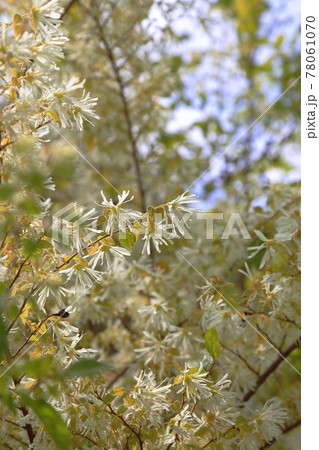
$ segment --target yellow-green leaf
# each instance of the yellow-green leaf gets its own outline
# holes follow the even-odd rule
[[[125,248],[130,249],[134,246],[137,240],[136,234],[133,232],[129,230],[126,230],[125,235],[125,237],[118,238],[120,242]]]
[[[214,359],[215,361],[219,358],[220,352],[220,346],[219,341],[218,334],[215,328],[211,328],[206,331],[205,336],[206,348],[209,353]]]

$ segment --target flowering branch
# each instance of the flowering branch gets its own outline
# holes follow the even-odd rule
[[[34,336],[35,335],[44,323],[52,317],[56,317],[63,318],[68,317],[69,314],[64,310],[62,310],[55,314],[50,314],[43,319],[42,320],[39,324],[37,324],[35,329],[30,334],[26,340],[17,350],[12,356],[12,359],[14,359],[23,349],[29,342],[33,335]]]
[[[122,415],[119,414],[114,411],[110,404],[109,404],[106,406],[110,409],[109,414],[111,414],[115,416],[135,435],[138,440],[140,447],[141,450],[143,450],[143,442],[140,436],[140,432],[138,432],[124,419]],[[99,400],[103,403],[103,398],[99,395],[97,391],[94,391],[94,393]]]
[[[116,413],[112,408],[110,405],[107,405],[112,415],[116,416],[136,437],[138,440],[140,447],[141,450],[143,450],[143,442],[140,436],[140,432],[137,432],[121,415]]]

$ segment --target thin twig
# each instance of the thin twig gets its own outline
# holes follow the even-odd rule
[[[70,9],[77,1],[78,0],[70,0],[66,7],[65,8],[59,19],[62,20],[64,16],[68,13]]]
[[[114,383],[116,383],[119,378],[120,378],[126,373],[130,366],[126,366],[114,377],[112,381],[111,380],[107,386],[106,385],[106,390],[108,390],[112,387]]]
[[[133,161],[135,167],[136,175],[136,181],[139,189],[141,205],[144,212],[146,211],[146,207],[145,190],[143,183],[138,150],[136,140],[134,136],[132,123],[127,99],[125,93],[125,86],[123,81],[113,53],[113,49],[106,38],[102,27],[100,21],[96,16],[95,20],[100,33],[100,37],[105,49],[105,51],[110,62],[117,83],[119,88],[119,93],[122,103],[123,108],[123,112],[127,127],[127,131],[131,148],[131,152]]]
[[[22,269],[28,260],[29,259],[29,255],[28,257],[24,259],[20,265],[18,270],[15,276],[10,284],[9,289],[11,289],[11,288],[19,276]]]
[[[35,335],[44,323],[52,317],[56,317],[58,315],[56,314],[51,314],[49,315],[43,319],[42,320],[36,327],[34,331],[32,331],[26,340],[17,350],[12,356],[12,359],[14,359],[23,349],[29,342],[33,335]]]
[[[137,432],[122,416],[116,413],[110,405],[111,404],[107,404],[110,411],[105,411],[115,416],[134,434],[138,440],[140,447],[141,450],[143,450],[143,442],[140,436],[140,432]],[[103,399],[99,393],[95,390],[94,393],[98,399],[102,402],[103,402]]]
[[[8,235],[8,231],[7,231],[4,236],[0,246],[0,250],[2,250],[3,246],[4,247],[6,239]]]
[[[277,358],[263,374],[261,374],[254,388],[248,391],[243,398],[243,402],[247,402],[258,390],[260,387],[285,359],[289,356],[291,352],[300,346],[300,340],[297,340],[292,344],[283,352]]]
[[[221,343],[219,344],[228,351],[235,355],[236,356],[244,362],[248,369],[252,372],[259,378],[260,378],[260,375],[256,369],[254,369],[242,355],[228,347]]]
[[[83,434],[77,432],[73,432],[73,434],[81,437],[86,439],[92,443],[97,446],[98,445],[94,440]]]
[[[131,432],[135,435],[138,440],[140,447],[141,450],[143,450],[143,442],[140,436],[140,433],[137,432],[123,417],[115,412],[110,405],[107,405],[111,412],[111,414],[115,415]]]
[[[19,311],[16,316],[12,321],[8,327],[7,328],[6,333],[8,334],[10,330],[11,330],[15,323],[18,319],[22,313],[29,297],[30,296],[26,296],[25,298],[24,296],[24,300],[19,310]],[[30,293],[31,295],[32,291],[32,289]]]
[[[21,444],[28,448],[29,448],[29,445],[23,441],[19,438],[13,435],[8,433],[7,435]],[[8,448],[13,448],[9,446],[8,446]]]

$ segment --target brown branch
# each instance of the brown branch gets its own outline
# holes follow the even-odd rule
[[[257,382],[255,387],[247,392],[243,398],[243,402],[247,402],[258,390],[260,387],[277,368],[281,363],[284,359],[288,357],[292,351],[300,346],[300,340],[298,340],[292,344],[283,352],[277,358],[264,373],[260,375],[260,377]]]
[[[256,311],[249,306],[249,311],[245,311],[244,314],[247,315],[258,315],[265,316],[268,318],[270,318],[269,314],[260,311]],[[278,317],[275,316],[271,317],[275,320],[277,320],[287,322],[297,326],[296,322],[290,319],[286,316],[287,317]]]
[[[271,442],[267,443],[261,447],[260,448],[259,450],[262,450],[267,448],[271,446],[281,438],[283,434],[285,434],[298,427],[301,423],[301,419],[298,419],[297,421],[288,426],[283,430],[281,435],[276,439],[273,439]]]
[[[1,146],[0,147],[0,151],[1,151],[7,147],[8,146],[12,145],[14,142],[15,141],[10,141],[5,144]]]
[[[218,437],[214,437],[204,445],[203,444],[202,448],[205,448],[209,446],[210,444],[218,439]],[[235,425],[233,425],[227,429],[223,434],[223,436],[224,436],[229,432],[235,428]]]
[[[107,386],[106,385],[106,390],[108,390],[112,387],[114,383],[118,381],[118,379],[126,373],[130,366],[125,366],[127,367],[123,367],[125,368],[123,369],[114,377],[112,381],[111,380]]]
[[[9,286],[9,289],[11,289],[11,288],[19,276],[22,269],[28,260],[29,259],[29,255],[28,257],[24,259],[20,265],[18,270],[15,276]]]
[[[26,263],[29,259],[31,255],[29,255],[24,259],[20,265],[20,266],[15,276],[10,284],[9,289],[11,289],[11,288],[17,279],[20,275],[20,273],[22,269]],[[37,242],[38,243],[40,242],[45,235],[44,233]]]
[[[138,440],[140,447],[141,450],[143,450],[143,442],[140,436],[140,433],[137,432],[123,417],[115,412],[110,405],[107,405],[110,410],[112,415],[116,416],[129,430],[135,435]]]
[[[140,447],[141,450],[143,450],[143,442],[140,436],[140,432],[137,432],[122,416],[116,413],[110,405],[111,404],[107,404],[110,411],[105,411],[115,416],[135,435],[138,440]],[[103,398],[99,395],[97,391],[94,391],[94,393],[99,400],[103,402]]]
[[[219,344],[228,351],[235,355],[236,356],[244,362],[248,369],[252,372],[259,378],[260,378],[260,375],[257,370],[252,367],[244,357],[237,352],[228,347],[221,343]]]
[[[86,439],[90,442],[97,446],[98,445],[94,440],[83,434],[76,432],[72,432],[72,434],[79,436]]]
[[[32,337],[33,336],[35,335],[44,323],[52,317],[55,317],[59,314],[51,314],[46,317],[37,325],[35,330],[31,332],[27,339],[26,340],[17,350],[12,356],[12,359],[14,359],[23,349],[29,342]]]
[[[30,443],[31,444],[32,444],[36,435],[31,424],[29,423],[28,423],[23,426],[23,427],[26,431],[28,435]],[[20,411],[23,413],[24,417],[26,417],[29,413],[26,407],[24,406],[19,406]],[[19,379],[17,379],[13,378],[14,385],[16,386],[20,384],[22,377]]]
[[[7,328],[6,333],[8,334],[15,323],[18,319],[22,313],[29,297],[31,296],[33,291],[32,289],[29,295],[29,296],[24,297],[24,300],[19,310],[19,311],[16,316],[12,321],[8,327]]]
[[[116,63],[114,55],[113,50],[105,36],[99,19],[95,16],[95,20],[100,33],[100,37],[105,49],[106,54],[110,62],[117,83],[119,88],[119,93],[122,103],[123,108],[123,112],[127,127],[127,131],[131,148],[131,152],[133,161],[135,167],[136,175],[136,180],[139,191],[141,204],[144,213],[146,211],[146,207],[145,190],[143,183],[138,150],[136,140],[134,136],[132,123],[127,99],[125,93],[125,85],[122,79],[119,68]]]
[[[277,352],[280,352],[280,350],[278,346],[273,340],[274,339],[270,338],[269,334],[268,334],[260,327],[258,323],[256,323],[256,327],[259,331],[261,335],[265,338],[266,337],[269,342]]]
[[[32,443],[34,440],[36,434],[34,432],[31,424],[26,424],[24,427],[28,435],[30,443]],[[28,410],[24,407],[21,406],[19,409],[21,410],[24,416],[26,416],[29,414]]]
[[[13,435],[8,433],[7,436],[8,436],[13,439],[15,440],[26,447],[29,448],[29,445],[17,437]],[[8,448],[13,448],[9,446],[8,446]],[[6,445],[8,445],[7,443]]]
[[[7,231],[4,236],[0,246],[0,250],[2,250],[5,244],[5,242],[9,232]]]
[[[62,20],[64,16],[68,13],[71,8],[77,1],[78,0],[70,0],[66,7],[65,8],[59,19]]]
[[[23,426],[8,419],[4,419],[6,422],[11,424],[20,428],[23,428],[24,430],[24,426]]]

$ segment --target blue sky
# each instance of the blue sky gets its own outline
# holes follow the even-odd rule
[[[247,80],[238,76],[238,69],[235,52],[231,57],[226,57],[230,48],[236,48],[236,34],[231,23],[223,20],[218,9],[209,14],[206,3],[199,1],[194,5],[200,9],[202,15],[208,14],[213,23],[207,34],[198,24],[193,10],[181,15],[177,8],[174,14],[174,29],[179,34],[189,34],[189,39],[182,41],[179,45],[171,44],[169,48],[171,52],[178,54],[182,53],[186,61],[192,59],[192,52],[205,52],[198,69],[194,72],[184,76],[185,88],[185,95],[190,99],[191,105],[180,104],[175,110],[174,114],[168,125],[167,131],[172,132],[184,130],[196,122],[217,115],[223,123],[223,127],[232,132],[235,136],[242,132],[250,123],[244,124],[242,130],[234,130],[232,119],[236,99],[245,88]],[[274,42],[280,34],[285,36],[283,44],[287,54],[294,51],[291,41],[300,25],[300,2],[296,0],[289,0],[285,2],[278,0],[270,0],[271,7],[270,11],[265,13],[261,33],[267,29],[266,35]],[[289,159],[290,163],[294,165],[296,169],[287,174],[277,169],[269,170],[269,181],[279,181],[284,178],[291,181],[300,178],[300,157],[299,148],[295,145],[288,144],[281,150]],[[212,49],[219,55],[226,55],[223,59],[223,68],[229,75],[223,79],[216,68],[214,76],[220,77],[218,81],[212,75],[214,68],[211,56]],[[191,139],[209,153],[210,147],[199,129],[195,127],[187,134]],[[281,93],[279,86],[273,86],[264,92],[268,103],[271,104]],[[260,64],[269,58],[271,51],[270,46],[265,44],[256,57]],[[203,109],[198,101],[198,91],[199,87],[208,93],[209,100]],[[221,169],[223,164],[221,159],[204,178],[216,177]],[[161,28],[165,23],[165,19],[154,10],[154,23]],[[213,94],[217,89],[222,93],[223,105],[221,110],[217,96]],[[162,103],[167,106],[173,99],[173,98],[160,99]],[[255,144],[258,152],[258,146],[263,144],[263,136]],[[195,187],[195,192],[200,190],[200,184]],[[237,150],[235,145],[229,152]],[[300,46],[300,41],[294,45]]]

